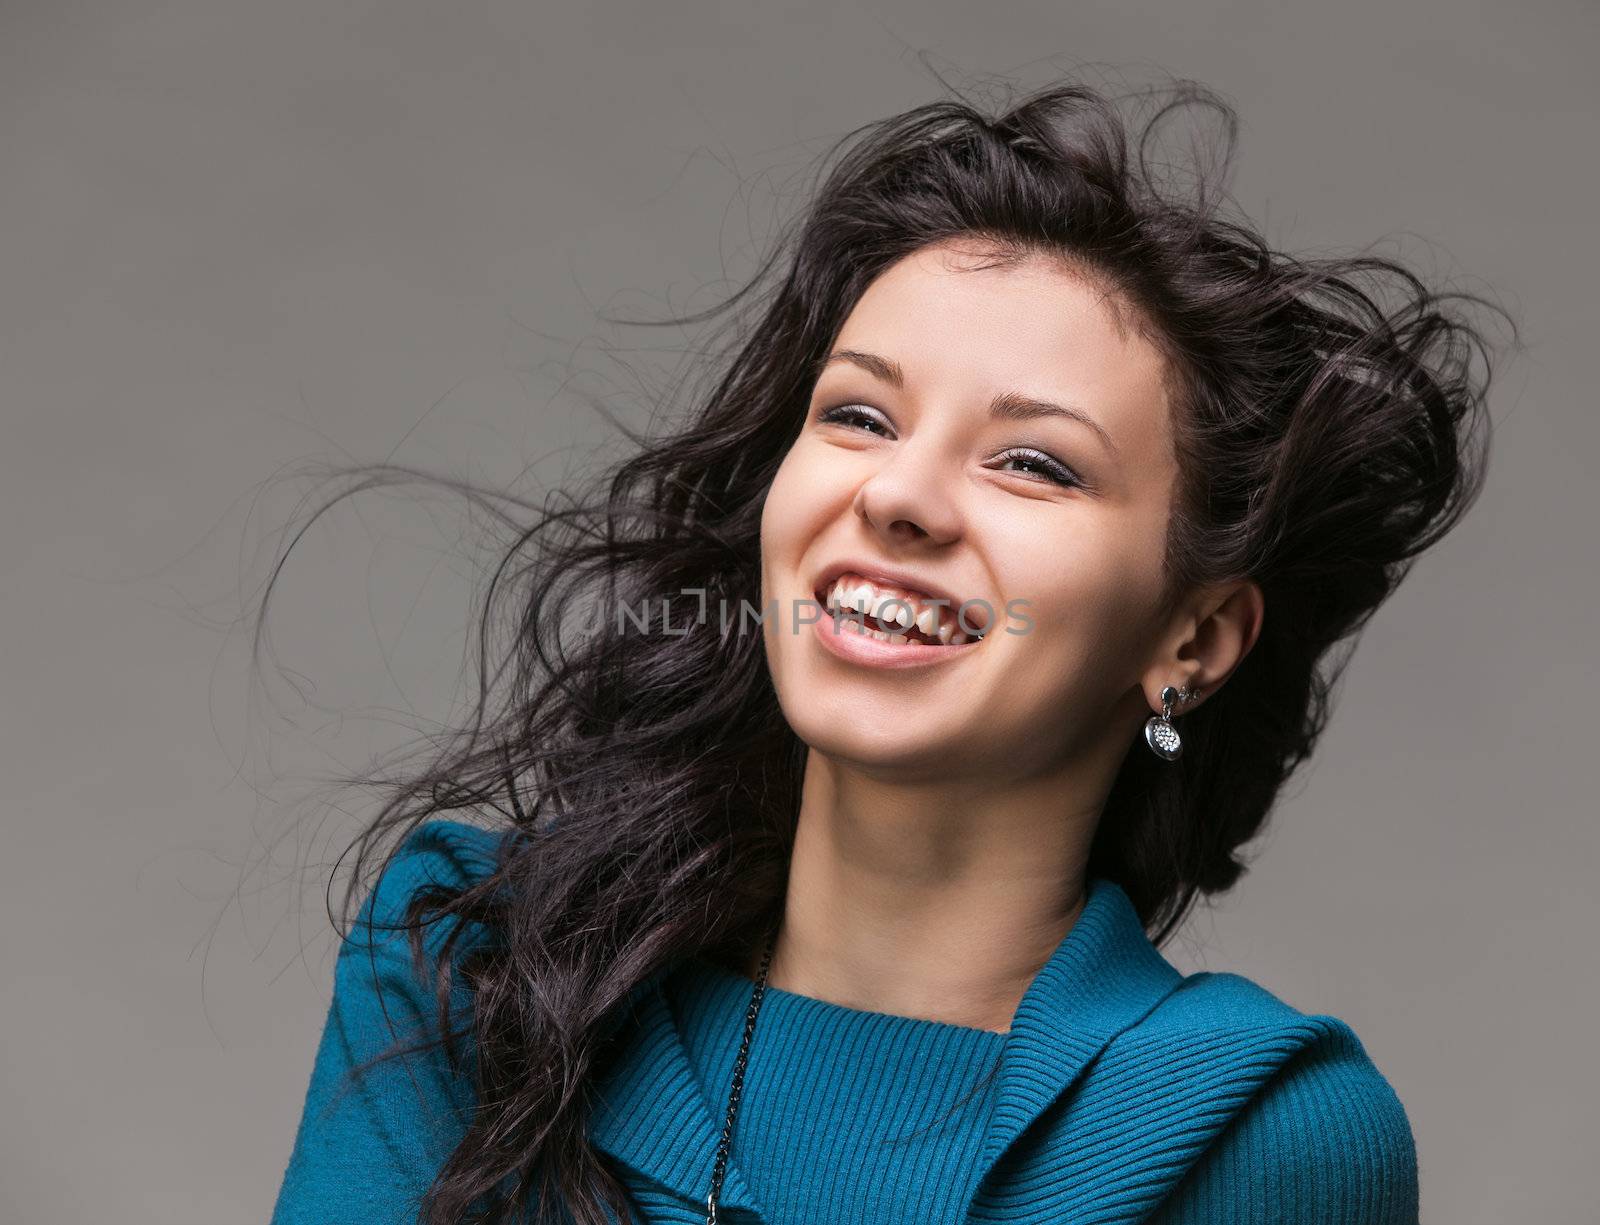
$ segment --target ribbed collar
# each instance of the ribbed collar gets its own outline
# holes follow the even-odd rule
[[[1112,881],[1091,877],[1083,911],[1020,999],[1003,1047],[996,1097],[970,1199],[1007,1149],[1080,1075],[1113,1038],[1138,1022],[1179,985],[1183,977],[1150,942],[1126,893]],[[635,990],[632,1033],[599,1087],[590,1133],[597,1148],[690,1203],[704,1205],[727,1101],[708,1101],[675,1025],[660,974]],[[765,1219],[742,1171],[729,1160],[718,1210]]]

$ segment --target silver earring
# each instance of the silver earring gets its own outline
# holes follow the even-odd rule
[[[1182,740],[1171,720],[1175,703],[1186,702],[1197,696],[1198,691],[1187,688],[1179,689],[1169,685],[1162,688],[1161,695],[1163,714],[1149,717],[1145,725],[1145,737],[1151,749],[1159,756],[1168,761],[1175,760],[1182,754]]]

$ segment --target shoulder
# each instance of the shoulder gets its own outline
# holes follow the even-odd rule
[[[454,820],[432,819],[413,829],[388,857],[339,950],[333,978],[332,1020],[342,1058],[352,1066],[393,1044],[438,1041],[445,1026],[459,1024],[473,1009],[472,991],[466,976],[458,972],[466,955],[488,939],[488,931],[453,914],[420,915],[421,956],[414,952],[405,914],[412,899],[425,888],[463,888],[493,873],[499,836]],[[441,1085],[448,1079],[437,1052],[420,1055]],[[450,971],[448,988],[440,976],[445,967]]]
[[[376,882],[368,889],[357,916],[340,942],[334,979],[335,1003],[347,1015],[388,1014],[398,1005],[398,1012],[424,1016],[433,1006],[443,950],[449,946],[451,968],[458,966],[463,956],[490,938],[487,928],[453,914],[424,912],[419,918],[422,958],[418,963],[406,917],[410,902],[422,891],[437,888],[461,890],[493,874],[502,835],[457,821],[435,818],[414,828],[382,863]],[[467,1006],[471,998],[461,977],[455,976],[454,1006]]]
[[[404,922],[408,904],[419,890],[433,886],[462,887],[493,873],[500,836],[456,821],[433,819],[415,827],[387,857],[339,951],[332,998],[307,1089],[302,1117],[273,1217],[274,1225],[397,1218],[412,1207],[465,1131],[475,1100],[470,1071],[440,1048],[438,981],[432,970],[455,917],[447,916],[425,925],[423,969],[419,972]],[[471,1001],[461,976],[454,976],[448,1002],[452,1012]],[[452,948],[452,957],[476,944],[476,938],[460,938]]]
[[[1202,972],[1188,975],[1134,1031],[1146,1039],[1164,1040],[1181,1033],[1191,1045],[1250,1050],[1268,1058],[1278,1055],[1272,1074],[1255,1089],[1257,1116],[1272,1110],[1315,1116],[1316,1125],[1337,1135],[1342,1127],[1392,1141],[1410,1137],[1405,1111],[1394,1089],[1369,1054],[1363,1041],[1345,1020],[1326,1013],[1304,1013],[1248,977],[1232,973]]]
[[[504,835],[448,819],[431,819],[411,831],[382,866],[379,877],[366,896],[356,920],[340,948],[340,957],[405,944],[404,916],[411,899],[424,889],[438,887],[458,889],[470,886],[493,872],[500,843]]]
[[[1147,1036],[1182,1034],[1203,1045],[1244,1050],[1271,1065],[1265,1076],[1242,1076],[1231,1116],[1175,1194],[1163,1222],[1188,1221],[1227,1186],[1229,1196],[1270,1195],[1295,1221],[1369,1225],[1414,1225],[1418,1210],[1417,1159],[1412,1129],[1404,1105],[1351,1026],[1335,1015],[1303,1013],[1250,979],[1237,974],[1203,972],[1188,976],[1138,1028]]]
[[[436,818],[423,822],[408,834],[389,860],[368,902],[380,910],[406,898],[418,887],[434,883],[455,886],[473,883],[493,871],[500,844],[506,835],[453,820]]]

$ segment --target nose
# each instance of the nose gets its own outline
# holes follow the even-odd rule
[[[936,454],[932,446],[921,448],[910,442],[904,443],[858,488],[854,509],[886,540],[908,543],[926,538],[934,543],[949,543],[961,535],[961,512],[954,492],[957,482],[956,471]]]

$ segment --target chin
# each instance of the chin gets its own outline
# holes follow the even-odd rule
[[[963,748],[962,738],[953,731],[930,726],[927,721],[914,718],[898,724],[883,710],[857,710],[850,720],[843,720],[810,701],[801,704],[805,709],[793,710],[780,700],[790,727],[811,751],[839,763],[868,772],[897,776],[931,776],[948,772],[960,760]]]

